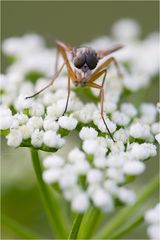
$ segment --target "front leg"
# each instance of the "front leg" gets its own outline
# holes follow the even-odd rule
[[[50,82],[43,88],[34,94],[30,96],[26,97],[26,99],[32,98],[36,96],[52,85],[57,77],[58,77],[63,68],[65,64],[64,62],[63,65],[61,67],[52,78]]]
[[[68,72],[68,93],[66,102],[64,111],[62,115],[63,117],[67,111],[69,101],[70,93],[70,75]]]
[[[123,75],[120,70],[119,65],[117,61],[114,57],[111,57],[105,61],[94,71],[93,75],[96,74],[105,69],[112,63],[114,64],[117,72],[117,74],[121,79],[123,76]]]
[[[114,143],[115,141],[108,127],[104,117],[104,111],[103,107],[104,101],[104,83],[106,78],[107,70],[104,70],[100,72],[96,75],[101,76],[103,74],[104,74],[103,81],[102,80],[102,85],[99,85],[91,81],[88,82],[87,85],[88,86],[98,89],[100,89],[100,103],[101,109],[100,111],[101,117],[106,128],[110,136]]]

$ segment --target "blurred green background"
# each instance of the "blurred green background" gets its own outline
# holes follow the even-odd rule
[[[159,12],[159,5],[158,1],[131,1],[95,2],[91,1],[85,2],[72,2],[30,1],[2,1],[1,7],[2,17],[2,28],[1,33],[2,39],[7,37],[21,35],[25,33],[34,32],[41,34],[51,34],[72,44],[75,45],[88,41],[105,34],[110,34],[111,26],[116,20],[123,18],[134,18],[140,23],[142,30],[142,37],[153,31],[158,31],[159,24],[158,20]],[[25,149],[12,149],[7,147],[4,138],[1,142],[2,156],[1,184],[2,186],[1,198],[2,204],[2,212],[30,228],[42,234],[44,240],[51,237],[51,233],[43,210],[32,167],[29,150]],[[150,178],[155,175],[158,170],[158,163],[157,159],[153,159],[147,163],[147,171],[137,179],[134,187],[138,186],[139,191],[142,185],[143,188],[145,182],[149,182]],[[158,96],[158,78],[146,94],[144,101],[157,102]],[[139,228],[125,239],[131,239],[131,237],[137,239],[146,239],[144,225]],[[5,226],[3,224],[2,229],[2,235],[1,239],[19,239],[16,235]],[[61,154],[64,154],[70,146],[68,144]],[[153,196],[153,203],[157,201],[158,195]],[[4,67],[5,62],[2,57],[2,70]],[[72,136],[70,141],[72,141]]]

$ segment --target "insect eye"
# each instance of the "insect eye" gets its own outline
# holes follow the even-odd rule
[[[74,62],[74,64],[76,68],[80,68],[84,65],[85,61],[85,55],[81,53],[79,54],[78,55],[75,59]]]
[[[94,69],[97,65],[98,61],[96,52],[91,52],[87,54],[86,57],[86,62],[88,66],[90,69],[90,70]]]

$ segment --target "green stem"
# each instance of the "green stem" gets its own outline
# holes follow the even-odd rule
[[[36,150],[39,150],[47,152],[52,152],[52,153],[57,151],[59,149],[54,148],[50,148],[44,145],[43,145],[40,147],[36,148]],[[24,147],[31,148],[35,149],[31,144],[30,140],[25,140],[27,141],[23,141],[20,146],[20,147]]]
[[[102,239],[106,239],[110,238],[115,231],[123,224],[128,217],[134,215],[134,214],[138,208],[140,208],[147,200],[154,191],[158,188],[159,184],[159,178],[157,175],[147,186],[142,192],[139,196],[135,204],[134,205],[123,208],[108,224],[109,225],[105,226],[104,227],[101,231],[96,237]]]
[[[130,223],[124,228],[123,229],[118,231],[115,235],[113,235],[112,239],[122,239],[120,238],[125,236],[125,235],[136,227],[143,223],[144,219],[144,216],[142,215],[140,216]]]
[[[63,214],[61,213],[61,209],[59,200],[58,200],[56,195],[53,195],[53,190],[51,193],[51,188],[47,185],[45,183],[42,178],[42,170],[38,154],[37,150],[33,149],[31,149],[31,153],[33,166],[35,171],[42,199],[46,212],[49,221],[54,234],[55,234],[57,238],[65,239],[67,235],[67,231],[64,220]]]
[[[18,235],[16,236],[18,236],[24,239],[41,239],[41,237],[37,234],[28,229],[16,221],[12,219],[11,218],[4,215],[1,216],[2,224],[3,224],[12,231]]]
[[[81,223],[83,218],[83,214],[78,214],[73,223],[73,225],[70,233],[68,239],[77,239],[77,237]]]
[[[102,212],[98,209],[92,206],[91,206],[85,214],[83,219],[79,230],[78,237],[80,239],[89,239],[93,234],[96,230],[100,221],[102,216]],[[94,225],[94,229],[93,227]]]

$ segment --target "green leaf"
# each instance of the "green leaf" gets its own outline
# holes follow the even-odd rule
[[[73,223],[73,225],[70,233],[68,239],[77,239],[77,237],[81,223],[83,218],[83,214],[78,214],[75,219]]]
[[[12,231],[18,235],[16,236],[18,236],[24,239],[41,239],[41,237],[37,234],[25,227],[21,224],[9,217],[4,215],[2,215],[1,218],[2,224],[6,227],[10,229]]]
[[[47,216],[54,234],[57,238],[65,239],[66,238],[68,234],[67,229],[67,224],[65,221],[65,215],[62,211],[61,202],[57,195],[56,195],[51,187],[45,184],[42,177],[42,169],[38,153],[35,149],[31,149],[31,153],[33,166],[35,171],[42,199]]]
[[[136,202],[132,205],[124,208],[116,214],[116,216],[112,218],[110,222],[102,228],[100,232],[96,235],[96,238],[103,239],[108,239],[112,237],[113,233],[119,229],[130,216],[134,216],[135,213],[142,209],[142,205],[144,207],[149,197],[154,193],[157,188],[158,190],[159,182],[159,178],[157,175],[145,188],[140,194]],[[144,209],[142,210],[144,211]]]
[[[112,238],[115,239],[121,239],[121,237],[124,237],[127,233],[131,231],[138,226],[140,226],[144,221],[144,216],[142,215],[140,216],[139,216],[131,222],[124,227],[116,233],[114,234],[113,234]]]
[[[102,211],[101,211],[98,209],[92,206],[91,206],[85,214],[82,221],[78,235],[78,239],[90,239],[90,238],[94,233],[96,231],[99,224],[103,216]]]

